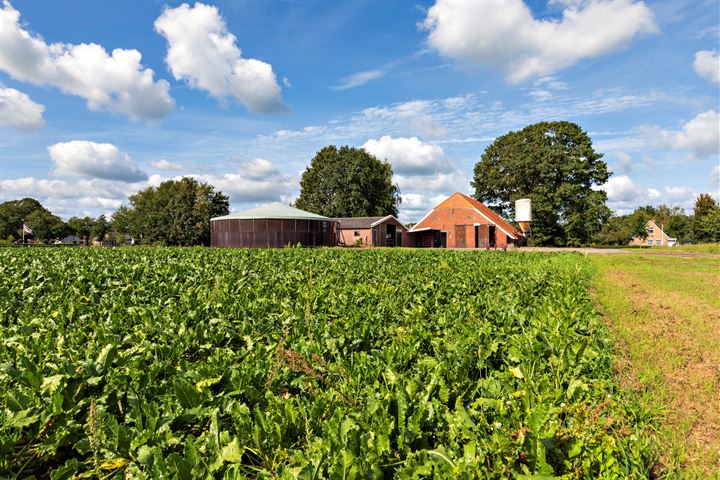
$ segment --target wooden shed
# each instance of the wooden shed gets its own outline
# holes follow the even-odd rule
[[[211,245],[215,247],[280,247],[301,245],[306,247],[335,246],[338,239],[337,222],[327,217],[308,212],[278,202],[274,202],[247,211],[211,218]]]
[[[338,221],[340,232],[340,244],[351,245],[359,244],[377,246],[404,246],[403,242],[407,242],[407,229],[397,218],[392,215],[381,217],[355,217],[337,218],[333,220]]]
[[[486,206],[472,197],[456,192],[438,205],[409,230],[410,246],[444,248],[505,248],[511,245],[517,245],[523,238],[523,234]]]

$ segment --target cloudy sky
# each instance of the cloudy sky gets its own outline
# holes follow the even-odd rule
[[[317,150],[328,144],[359,146],[390,162],[402,192],[401,219],[415,220],[446,195],[458,190],[469,193],[473,166],[495,137],[540,120],[574,121],[587,131],[614,173],[605,188],[612,208],[621,213],[640,205],[665,203],[690,209],[697,194],[707,192],[720,197],[720,60],[720,12],[717,1],[556,0],[528,2],[518,0],[389,2],[348,0],[333,2],[302,1],[185,3],[158,1],[21,1],[3,2],[0,12],[0,201],[33,196],[60,216],[109,214],[126,201],[128,195],[169,178],[190,175],[211,183],[230,196],[233,211],[269,201],[292,201],[298,194],[298,179]]]

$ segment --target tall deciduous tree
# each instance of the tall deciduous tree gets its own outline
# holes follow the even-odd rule
[[[177,180],[169,180],[162,183],[157,187],[149,187],[129,197],[130,205],[119,209],[112,217],[112,227],[120,232],[129,233],[144,243],[160,243],[168,245],[210,245],[210,217],[225,215],[230,211],[228,197],[220,192],[216,192],[213,186],[188,177]]]
[[[338,148],[331,145],[320,150],[312,160],[310,165],[302,175],[300,196],[294,205],[298,208],[330,217],[374,216],[397,215],[397,206],[400,202],[399,189],[392,181],[392,169],[387,161],[382,161],[362,149],[345,146]]]
[[[23,223],[27,224],[33,231],[30,237],[40,240],[47,240],[63,237],[71,231],[64,222],[40,204],[35,198],[24,198],[20,200],[13,200],[0,204],[0,237],[4,239],[11,237],[16,239],[22,237],[22,227]]]
[[[78,217],[73,217],[69,219],[67,223],[71,230],[76,235],[84,241],[89,242],[90,238],[94,225],[94,221],[91,217],[87,216],[82,218]]]
[[[25,222],[32,230],[32,234],[35,239],[45,241],[62,238],[68,234],[71,230],[60,218],[54,215],[47,209],[43,208],[35,210],[26,217]]]
[[[611,213],[606,204],[606,192],[592,188],[608,181],[610,174],[601,154],[594,151],[590,137],[577,125],[566,121],[538,123],[499,137],[486,149],[480,160],[475,166],[472,184],[475,190],[475,198],[494,207],[501,214],[509,216],[514,201],[521,198],[532,199],[533,233],[536,243],[547,245],[575,245],[588,243],[600,230],[602,223],[609,218]]]
[[[44,210],[44,208],[37,199],[29,198],[24,198],[20,200],[12,200],[0,204],[0,236],[4,239],[10,237],[17,238],[22,235],[22,225],[29,215],[37,210]]]
[[[93,238],[96,240],[101,242],[105,240],[105,237],[109,230],[109,223],[103,213],[94,220],[91,232]]]
[[[697,241],[720,241],[720,208],[717,203],[710,194],[705,193],[700,195],[696,200],[694,207],[693,232]]]

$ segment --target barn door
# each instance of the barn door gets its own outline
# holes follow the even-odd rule
[[[455,248],[466,248],[466,232],[465,225],[455,225]]]

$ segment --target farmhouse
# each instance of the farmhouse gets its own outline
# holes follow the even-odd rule
[[[273,202],[247,211],[211,218],[211,245],[215,247],[282,247],[290,245],[297,245],[313,247],[337,245],[337,222],[327,217],[308,212],[277,202]]]
[[[403,241],[407,242],[407,229],[397,218],[392,215],[382,217],[359,217],[339,218],[333,219],[339,223],[340,235],[340,243],[347,245],[359,244],[377,246],[403,246]]]
[[[519,231],[482,203],[462,193],[456,192],[438,205],[409,230],[410,241],[409,246],[424,247],[472,248],[503,248],[517,244],[524,237]]]
[[[663,228],[657,226],[657,224],[652,220],[648,220],[645,227],[648,236],[644,239],[637,237],[633,238],[628,244],[632,246],[673,246],[677,243],[677,239],[669,237],[663,230]]]

